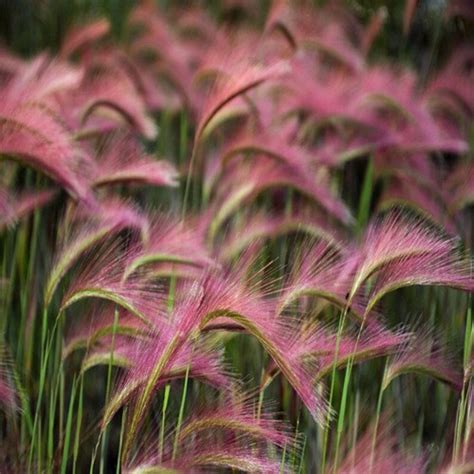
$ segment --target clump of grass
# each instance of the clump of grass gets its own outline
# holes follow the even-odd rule
[[[165,11],[149,1],[68,27],[45,51],[25,59],[4,48],[0,49],[0,470],[8,472],[198,472],[239,470],[249,472],[467,472],[472,470],[472,294],[474,283],[472,258],[474,175],[472,171],[473,49],[450,37],[456,24],[472,19],[470,6],[458,1],[439,14],[431,46],[422,50],[430,71],[409,64],[410,40],[426,2],[407,1],[401,9],[382,8],[363,23],[350,8],[328,2],[273,2],[263,23],[247,2],[223,2],[219,9],[172,6]],[[397,56],[383,46],[396,19],[396,36],[405,38]],[[450,51],[438,51],[441,34],[451,38]],[[45,2],[43,15],[61,12]]]

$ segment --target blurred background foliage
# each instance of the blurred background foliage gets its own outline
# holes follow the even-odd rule
[[[444,22],[448,0],[418,0],[414,19],[408,36],[402,34],[405,0],[341,0],[341,4],[347,5],[366,24],[378,9],[385,8],[386,18],[383,32],[377,39],[372,54],[400,60],[405,63],[411,63],[421,70],[428,70],[444,58],[449,51],[452,44],[474,37],[472,25],[464,18],[455,16]],[[115,38],[123,40],[125,21],[128,13],[138,0],[0,0],[0,37],[2,43],[17,52],[29,56],[45,49],[54,51],[58,48],[65,33],[72,23],[80,23],[91,17],[104,16],[109,19]],[[212,15],[221,23],[240,21],[245,14],[243,9],[239,8],[239,2],[220,0],[154,0],[164,9],[196,4],[209,9]],[[251,20],[260,25],[265,19],[270,5],[270,0],[255,0]],[[312,0],[314,4],[323,5],[326,1]],[[292,0],[296,2],[307,0]]]

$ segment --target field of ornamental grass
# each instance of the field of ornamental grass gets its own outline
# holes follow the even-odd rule
[[[474,472],[473,302],[474,264],[474,3],[469,0],[336,1],[274,0],[169,1],[89,0],[1,0],[0,5],[0,473],[98,473],[159,474],[209,472],[404,474]]]

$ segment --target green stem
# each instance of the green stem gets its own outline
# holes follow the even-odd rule
[[[173,448],[172,459],[174,461],[177,453],[180,431],[183,418],[186,399],[189,375],[190,366],[191,364],[189,363],[186,370],[182,395],[179,412],[177,426],[176,431]]]
[[[329,398],[329,406],[333,405],[332,404],[334,394],[335,386],[337,364],[339,352],[340,343],[345,322],[348,312],[348,306],[347,304],[343,310],[339,323],[336,340],[336,344],[334,357],[333,366],[331,373],[331,382]],[[330,419],[329,412],[326,421],[326,426],[324,427],[323,438],[322,453],[321,472],[324,473],[326,468],[329,431]]]
[[[170,384],[166,384],[162,407],[162,416],[160,428],[159,443],[159,458],[161,462],[162,458],[164,444],[164,436],[166,424],[166,413],[168,405],[169,400],[170,388]]]
[[[385,365],[383,377],[379,392],[377,403],[375,423],[373,431],[371,449],[369,467],[369,474],[373,472],[373,465],[375,457],[375,453],[377,438],[378,427],[379,423],[382,405],[383,396],[384,392],[384,385],[385,387],[384,381],[388,366],[386,361]]]

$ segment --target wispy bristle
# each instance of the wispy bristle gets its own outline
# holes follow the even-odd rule
[[[462,372],[453,360],[452,356],[446,348],[428,327],[422,327],[415,330],[412,335],[400,349],[388,366],[383,382],[385,388],[397,377],[403,374],[410,373],[415,373],[429,376],[451,385],[457,390],[461,390],[463,377]]]

